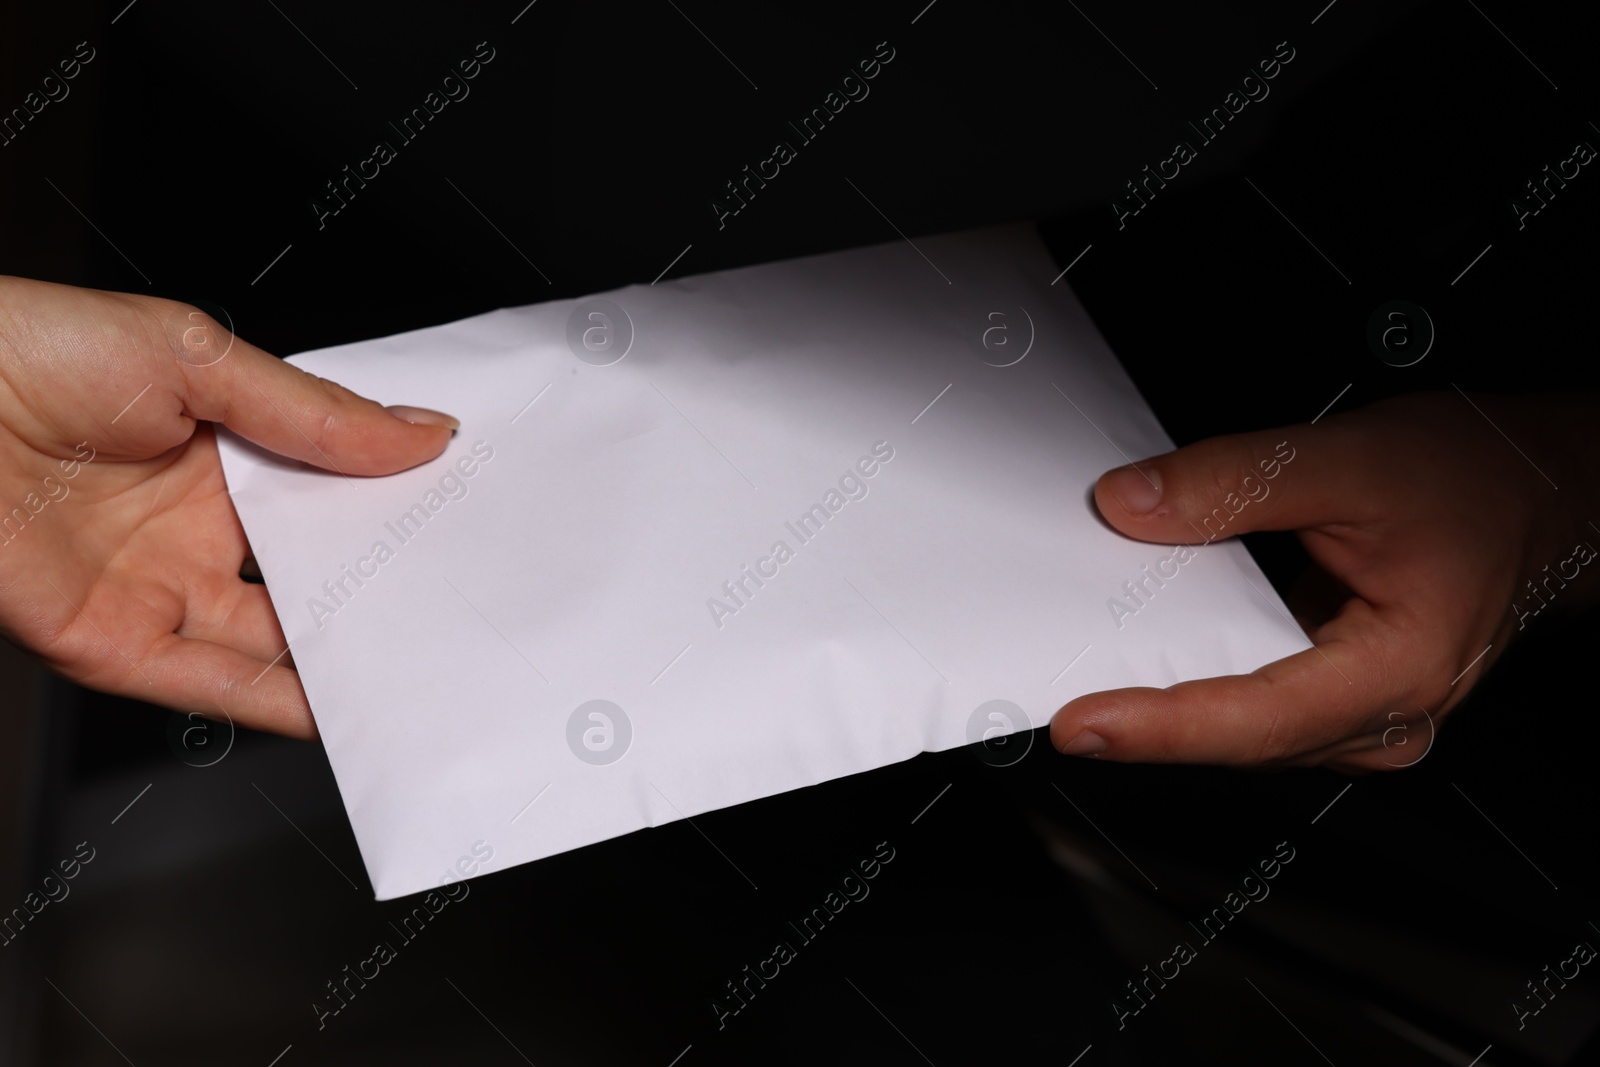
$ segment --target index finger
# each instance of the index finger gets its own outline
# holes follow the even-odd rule
[[[1182,682],[1165,689],[1134,687],[1089,694],[1072,700],[1058,711],[1049,727],[1052,745],[1064,753],[1127,762],[1173,762],[1252,766],[1284,759],[1341,741],[1361,730],[1373,711],[1391,703],[1384,681],[1391,672],[1357,668],[1369,655],[1368,643],[1353,635],[1341,635],[1246,674]],[[1372,610],[1357,600],[1346,606],[1345,617]]]

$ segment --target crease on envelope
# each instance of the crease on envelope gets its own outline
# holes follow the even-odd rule
[[[968,742],[968,717],[990,698],[1018,703],[1037,726],[1081,692],[1245,671],[1309,646],[1239,543],[1209,544],[1120,629],[1105,606],[1123,582],[1172,549],[1124,539],[1100,521],[1087,492],[1101,471],[1172,445],[1066,284],[1030,226],[1009,226],[917,240],[950,280],[948,287],[904,241],[603,293],[627,310],[634,332],[627,356],[607,368],[580,361],[567,345],[567,322],[585,300],[553,301],[294,357],[294,363],[383,403],[425,402],[460,417],[463,426],[440,459],[385,479],[347,479],[302,467],[219,431],[225,474],[315,713],[368,872],[380,900],[435,887],[476,840],[495,845],[496,869]],[[313,619],[306,601],[480,440],[495,456],[330,618]],[[593,698],[624,708],[632,738],[614,762],[590,764],[569,748],[572,717]],[[1037,334],[1023,362],[999,369],[971,347],[989,310],[1022,307]],[[879,440],[895,454],[804,542],[785,530]],[[794,554],[720,622],[706,605],[779,540]]]

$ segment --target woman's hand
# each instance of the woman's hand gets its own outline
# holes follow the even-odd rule
[[[0,277],[0,632],[65,676],[95,689],[296,737],[316,737],[315,725],[264,586],[243,582],[239,572],[250,551],[224,483],[211,421],[277,453],[353,476],[392,473],[429,460],[446,448],[455,420],[423,409],[387,409],[245,344],[195,309],[171,301]]]
[[[1301,614],[1315,647],[1245,675],[1179,683],[1167,689],[1133,688],[1086,695],[1060,708],[1051,725],[1051,741],[1063,752],[1112,760],[1257,765],[1326,765],[1349,773],[1408,766],[1426,753],[1435,728],[1546,602],[1553,610],[1593,601],[1600,578],[1589,573],[1600,531],[1589,525],[1596,475],[1596,403],[1593,397],[1473,398],[1454,392],[1404,397],[1311,425],[1212,439],[1103,475],[1095,488],[1096,503],[1109,524],[1130,537],[1161,544],[1202,543],[1218,531],[1214,508],[1227,520],[1223,537],[1256,530],[1295,530],[1318,568],[1307,586],[1319,588],[1332,611]],[[1285,441],[1295,457],[1270,484],[1270,494],[1233,512],[1225,503],[1260,494],[1262,462]]]

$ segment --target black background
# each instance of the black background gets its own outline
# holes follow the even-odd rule
[[[1581,139],[1598,145],[1593,14],[1562,6],[1337,3],[804,5],[610,4],[308,6],[139,1],[132,6],[19,7],[2,15],[7,110],[85,39],[97,58],[0,153],[0,271],[81,285],[158,294],[223,308],[242,337],[282,354],[655,278],[688,246],[668,277],[1018,219],[1039,219],[1052,246],[1073,285],[1176,441],[1308,419],[1350,384],[1340,409],[1423,388],[1549,393],[1593,386],[1592,243],[1600,180],[1586,170],[1520,231],[1509,201]],[[1507,653],[1414,770],[1361,780],[1313,825],[1347,780],[1322,771],[1268,775],[1064,761],[1044,745],[1003,771],[956,751],[661,828],[484,878],[320,1033],[309,1004],[343,965],[362,959],[409,902],[373,904],[321,750],[248,735],[214,768],[184,767],[168,749],[167,713],[57,685],[33,858],[42,871],[87,835],[102,845],[74,891],[11,947],[26,975],[9,1051],[19,1063],[118,1063],[249,1062],[380,1062],[626,1063],[997,1062],[1105,1062],[1468,1063],[1580,1063],[1600,1000],[1587,973],[1519,1035],[1509,1005],[1528,979],[1596,937],[1590,620],[1549,624]],[[1299,849],[1274,890],[1120,1033],[1108,1001],[1280,840]],[[707,1002],[883,840],[898,851],[871,891],[720,1031]],[[870,89],[721,230],[708,203],[881,40],[896,49]],[[1171,186],[1120,231],[1109,203],[1282,40],[1297,58]],[[496,59],[322,229],[310,203],[482,40]],[[1414,368],[1388,367],[1364,343],[1368,314],[1392,298],[1421,303],[1439,328],[1435,350]],[[1292,541],[1261,537],[1251,545],[1280,589],[1301,563]],[[148,781],[152,791],[112,829],[103,823]],[[1053,864],[1045,839],[1065,840],[1077,867]]]

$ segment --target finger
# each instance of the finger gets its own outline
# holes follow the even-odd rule
[[[1417,765],[1429,756],[1437,739],[1437,726],[1432,715],[1419,705],[1413,709],[1389,711],[1385,716],[1383,728],[1320,753],[1310,754],[1305,762],[1320,764],[1348,773],[1403,770]]]
[[[1297,766],[1337,766],[1375,753],[1381,755],[1387,753],[1382,731],[1355,734],[1340,741],[1301,753],[1290,762]],[[1398,757],[1389,755],[1390,762],[1399,767]]]
[[[139,672],[126,678],[114,692],[181,711],[217,719],[219,709],[236,725],[308,740],[318,737],[316,725],[297,673],[211,641],[174,637],[157,644],[141,661]]]
[[[264,586],[232,580],[217,601],[204,605],[197,611],[191,599],[190,611],[178,631],[179,636],[224,645],[266,662],[288,662],[282,657],[287,645],[277,616]]]
[[[246,438],[277,453],[345,474],[378,475],[404,470],[431,459],[444,450],[459,422],[450,416],[423,408],[399,406],[388,409],[339,385],[310,374],[233,337],[225,356],[205,366],[195,366],[179,358],[179,367],[186,389],[182,396],[186,415],[221,423]],[[175,342],[176,354],[184,351],[180,341]]]
[[[1166,689],[1130,688],[1086,695],[1069,702],[1055,715],[1050,728],[1051,743],[1063,753],[1126,762],[1174,762],[1232,765],[1252,765],[1283,760],[1338,743],[1367,728],[1372,709],[1389,704],[1382,670],[1356,668],[1370,653],[1354,639],[1336,639],[1265,666],[1250,674],[1183,682]]]
[[[143,348],[154,388],[115,416],[119,433],[168,448],[189,437],[188,418],[222,423],[245,438],[276,453],[349,475],[390,474],[432,459],[444,450],[459,422],[451,416],[425,408],[405,406],[387,408],[344,387],[308,373],[244,341],[197,309],[173,301],[120,294],[109,294],[135,310],[142,327],[95,335],[87,342],[120,349],[103,355],[125,362],[129,343]]]
[[[1350,776],[1363,776],[1377,772],[1386,772],[1404,769],[1411,764],[1397,763],[1386,757],[1385,751],[1381,746],[1376,749],[1369,749],[1349,755],[1342,755],[1327,759],[1318,764],[1332,770]]]
[[[1367,519],[1372,494],[1362,482],[1361,450],[1366,447],[1358,420],[1345,417],[1314,426],[1305,425],[1213,438],[1103,474],[1095,486],[1095,502],[1111,526],[1130,537],[1165,544],[1196,543],[1256,530],[1288,530]]]

